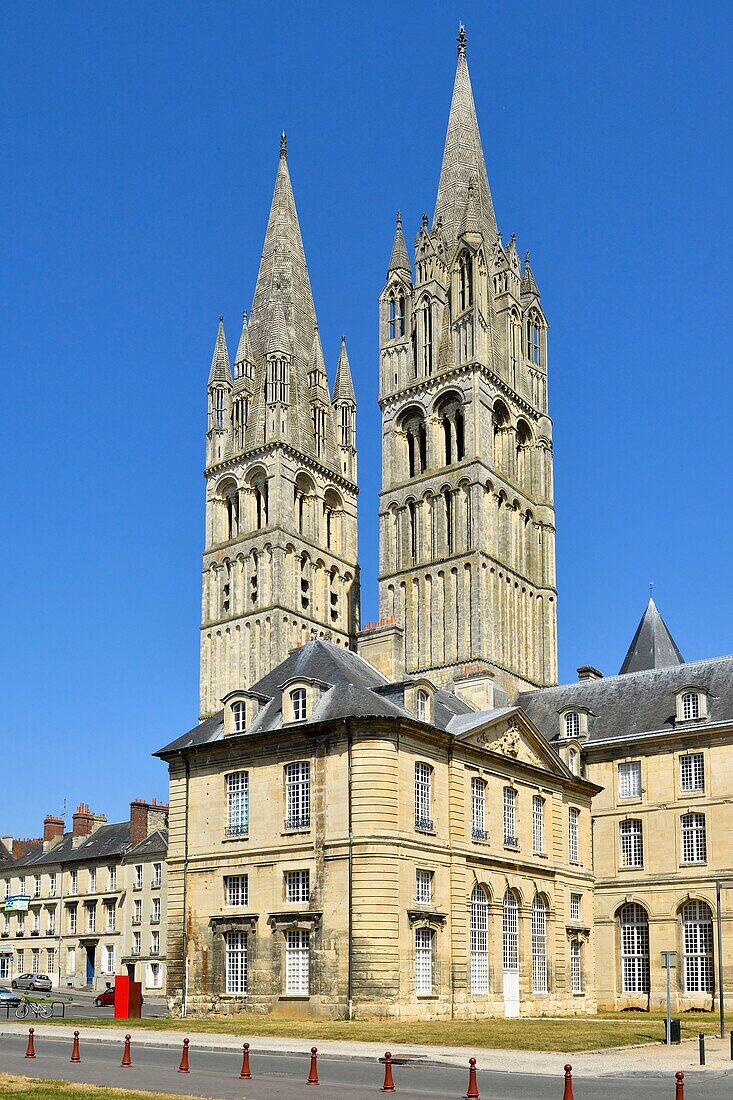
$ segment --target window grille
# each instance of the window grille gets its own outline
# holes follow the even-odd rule
[[[573,893],[570,896],[570,920],[574,922],[579,922],[581,919],[581,895]]]
[[[682,847],[682,863],[704,863],[707,857],[706,844],[706,824],[705,815],[701,813],[690,813],[682,816],[681,821]]]
[[[309,992],[309,977],[310,937],[308,931],[300,930],[286,931],[286,994],[307,996]]]
[[[224,880],[225,900],[226,905],[231,906],[246,906],[248,903],[248,876],[246,875],[225,876]]]
[[[226,776],[227,817],[226,826],[226,836],[248,836],[248,812],[249,808],[248,787],[248,772],[239,770]]]
[[[285,873],[285,887],[286,901],[306,903],[310,900],[310,871],[306,869],[304,870],[291,871]]]
[[[471,990],[473,994],[487,994],[489,990],[488,978],[489,974],[488,961],[488,900],[484,889],[479,885],[475,883],[471,896],[470,920]]]
[[[415,901],[422,903],[432,903],[432,890],[433,872],[428,869],[416,869]]]
[[[570,807],[568,813],[568,855],[571,863],[579,863],[579,820],[580,812],[578,808]]]
[[[295,762],[285,766],[286,808],[285,829],[305,829],[310,827],[310,766],[308,762]]]
[[[623,907],[619,915],[620,925],[622,993],[649,993],[649,941],[648,918],[646,911],[638,904],[633,903]]]
[[[486,824],[486,782],[477,777],[471,778],[472,830],[472,839],[477,840],[483,840],[487,839]]]
[[[508,888],[504,895],[502,912],[503,954],[503,970],[517,970],[519,965],[518,942],[518,903],[514,894]]]
[[[542,994],[547,993],[547,911],[545,902],[539,895],[535,895],[532,905],[531,927],[532,947],[532,989],[534,994]]]
[[[240,931],[232,931],[225,934],[226,954],[226,994],[245,994],[247,990],[247,965],[248,961],[247,948],[247,934]]]
[[[305,689],[299,688],[291,691],[291,699],[293,719],[296,721],[304,720],[307,716],[307,698]]]
[[[416,994],[420,996],[433,995],[433,931],[427,928],[417,928],[415,934],[415,966]]]
[[[432,769],[430,765],[424,762],[418,761],[415,765],[415,828],[424,831],[433,831],[433,824],[431,813],[431,801]]]
[[[685,720],[696,719],[700,717],[700,712],[699,697],[698,693],[692,692],[687,692],[683,694],[682,701],[683,717]]]
[[[713,946],[713,934],[711,912],[709,907],[702,901],[690,901],[681,909],[684,958],[684,974],[685,992],[712,993],[714,988]]]
[[[580,720],[578,712],[570,712],[565,715],[565,731],[567,737],[578,737],[580,732]]]
[[[683,792],[704,790],[705,785],[704,764],[704,753],[694,753],[680,757],[680,787]]]
[[[641,779],[641,761],[626,762],[619,765],[619,797],[624,798],[641,797],[642,792]]]
[[[516,791],[512,788],[506,787],[504,791],[504,845],[510,847],[518,847],[518,842],[516,824]]]
[[[621,867],[643,867],[643,846],[642,823],[640,819],[627,819],[620,822],[619,828],[620,832],[621,860]]]
[[[542,797],[535,795],[533,799],[532,833],[533,837],[533,852],[541,855],[544,851],[544,801]]]
[[[576,940],[572,940],[570,946],[571,978],[571,992],[575,994],[582,993],[583,989],[582,982],[582,944]]]

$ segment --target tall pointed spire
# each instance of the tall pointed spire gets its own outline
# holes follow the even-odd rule
[[[282,288],[278,285],[273,293],[270,311],[271,315],[268,335],[267,354],[278,353],[291,353],[291,336],[285,317]]]
[[[249,334],[249,329],[247,313],[246,310],[243,314],[243,323],[236,355],[235,360],[235,364],[251,361],[251,354]]]
[[[351,371],[346,348],[346,338],[342,335],[340,352],[334,388],[333,399],[334,403],[338,401],[348,401],[355,402],[355,393],[352,380]]]
[[[651,595],[648,603],[620,670],[620,675],[651,669],[664,668],[684,663],[684,660]]]
[[[401,211],[397,210],[396,227],[394,240],[388,270],[388,275],[394,271],[403,271],[411,275],[411,268],[402,227],[402,218]]]
[[[323,398],[326,402],[330,401],[325,363],[319,331],[317,324],[314,329],[311,353],[309,375],[311,391]]]
[[[451,244],[456,240],[461,228],[468,197],[469,180],[474,179],[479,224],[489,243],[493,243],[497,230],[466,57],[466,41],[465,30],[461,24],[458,39],[458,59],[439,184],[433,220],[433,227],[442,217],[442,230]]]
[[[231,384],[231,371],[222,315],[219,315],[218,329],[212,358],[208,384],[212,386],[213,382],[222,381]]]

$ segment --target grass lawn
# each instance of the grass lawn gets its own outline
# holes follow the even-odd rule
[[[0,1095],[13,1097],[13,1100],[55,1100],[60,1097],[70,1100],[132,1100],[195,1100],[195,1098],[174,1097],[169,1094],[154,1093],[56,1081],[50,1081],[32,1078],[0,1074]]]
[[[90,1026],[128,1028],[133,1034],[136,1029],[151,1031],[176,1031],[182,1034],[209,1033],[236,1035],[253,1042],[254,1037],[283,1036],[316,1042],[320,1040],[375,1041],[393,1049],[400,1044],[421,1044],[521,1050],[538,1050],[570,1053],[662,1041],[665,1020],[661,1013],[607,1013],[597,1017],[507,1020],[502,1018],[479,1021],[422,1022],[391,1020],[295,1020],[252,1015],[153,1019],[127,1022],[105,1017],[99,1020],[73,1019],[52,1021],[68,1028]],[[718,1018],[713,1013],[682,1015],[682,1038],[695,1038],[700,1031],[710,1034],[718,1034]]]

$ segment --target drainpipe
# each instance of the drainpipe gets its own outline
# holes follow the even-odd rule
[[[187,1014],[188,990],[188,973],[189,975],[187,932],[187,883],[188,861],[188,834],[190,769],[188,756],[183,754],[185,772],[184,847],[183,872],[183,888],[182,892],[183,906],[182,948],[184,967],[183,997],[181,1014],[184,1018]]]
[[[353,1020],[352,943],[352,891],[353,857],[352,810],[352,730],[346,719],[344,723],[347,734],[347,757],[348,811],[348,948],[348,972],[347,985],[348,1019]]]

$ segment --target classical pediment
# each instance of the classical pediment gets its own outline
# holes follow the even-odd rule
[[[480,722],[480,716],[476,715],[477,723],[474,727],[464,732],[459,738],[466,744],[473,745],[509,759],[561,775],[569,774],[563,762],[541,734],[518,708],[508,715],[487,717],[486,721]]]

